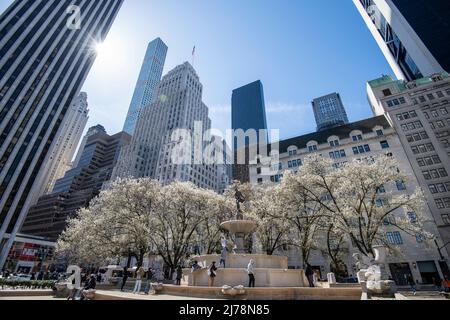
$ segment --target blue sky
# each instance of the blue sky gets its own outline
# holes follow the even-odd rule
[[[88,127],[99,123],[105,126],[110,134],[121,131],[148,42],[159,36],[165,41],[169,48],[164,73],[185,61],[190,61],[192,49],[196,45],[195,67],[204,86],[204,101],[209,107],[214,127],[223,131],[231,125],[231,90],[260,78],[264,86],[269,128],[280,129],[281,139],[315,131],[315,124],[311,103],[313,98],[333,92],[340,92],[351,122],[372,116],[366,97],[366,81],[392,72],[351,0],[276,0],[210,0],[126,0],[106,40],[103,52],[98,58],[83,88],[88,94],[91,113]],[[4,10],[12,1],[0,0],[0,11]]]

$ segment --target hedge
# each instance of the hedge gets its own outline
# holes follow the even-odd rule
[[[3,290],[6,287],[14,289],[50,289],[54,290],[55,288],[56,281],[18,281],[12,280],[0,279],[0,286]]]

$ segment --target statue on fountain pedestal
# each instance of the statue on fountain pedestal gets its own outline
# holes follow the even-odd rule
[[[237,214],[236,219],[239,220],[243,220],[243,214],[241,208],[241,204],[242,204],[246,201],[244,196],[243,195],[239,190],[237,186],[236,185],[235,192],[235,196],[237,208]]]

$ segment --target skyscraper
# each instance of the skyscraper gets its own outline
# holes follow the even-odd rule
[[[265,141],[260,141],[260,130],[267,130],[267,124],[265,104],[263,84],[259,80],[234,90],[232,96],[232,129],[237,133],[240,129],[244,132],[248,132],[252,130],[256,131],[257,137],[257,142],[267,143],[268,141],[267,132],[263,133]],[[238,149],[243,148],[239,144],[237,137],[234,137],[233,146],[234,155],[233,178],[242,182],[249,182],[249,177],[248,164],[249,160],[248,156],[248,152],[246,152],[246,164],[238,163]],[[245,145],[246,149],[251,142],[246,137]]]
[[[78,94],[96,57],[95,44],[104,40],[124,0],[69,0],[51,1],[15,0],[0,17],[0,128],[0,267],[1,269],[16,234],[23,222],[30,206],[37,200],[44,177],[43,166],[50,161],[52,147],[57,139],[60,128],[75,98]],[[78,19],[79,12],[82,20]]]
[[[139,76],[131,103],[123,130],[133,136],[139,115],[142,109],[149,105],[152,101],[155,95],[158,85],[161,80],[168,48],[164,42],[159,38],[158,38],[149,43],[141,70]]]
[[[355,4],[369,28],[398,79],[410,81],[445,71],[450,71],[450,26],[450,1],[444,0],[353,0]]]
[[[347,124],[349,123],[348,117],[340,96],[338,93],[334,93],[318,98],[314,99],[312,103],[314,113],[317,125],[317,131],[320,131],[328,129]]]
[[[120,148],[130,142],[131,138],[127,133],[123,132],[110,136],[105,132],[98,130],[93,130],[97,132],[93,135],[91,130],[87,136],[86,143],[81,153],[82,153],[81,160],[78,165],[65,173],[64,177],[56,181],[55,186],[51,194],[40,197],[36,205],[31,207],[23,226],[21,232],[27,234],[45,237],[55,241],[64,230],[67,223],[67,219],[73,217],[76,213],[78,209],[86,207],[93,198],[98,195],[103,186],[111,177],[112,172],[117,160]]]
[[[193,140],[195,129],[199,128],[198,134],[202,136],[212,127],[208,108],[202,101],[203,87],[197,74],[191,64],[186,62],[172,70],[164,76],[157,90],[158,99],[155,99],[149,107],[143,109],[138,121],[135,133],[130,144],[122,149],[118,163],[113,174],[113,178],[124,177],[132,177],[136,178],[147,177],[158,180],[163,184],[168,184],[174,181],[188,181],[200,187],[220,191],[220,185],[218,175],[217,164],[203,164],[203,157],[198,164],[196,161],[184,164],[177,164],[172,162],[172,154],[180,141],[172,141],[172,133],[178,129],[184,129],[191,134]],[[192,148],[192,154],[187,155],[195,161],[194,148]],[[203,152],[204,143],[202,143],[200,152]]]
[[[73,104],[69,110],[57,139],[54,149],[51,154],[49,166],[43,170],[47,176],[43,184],[42,194],[47,194],[52,190],[56,181],[63,176],[66,171],[70,169],[74,155],[79,143],[87,123],[89,110],[88,109],[87,94],[83,92],[75,99]]]

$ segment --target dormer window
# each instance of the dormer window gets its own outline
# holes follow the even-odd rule
[[[361,141],[363,140],[363,138],[361,134],[356,134],[358,135],[354,135],[353,134],[352,139],[354,142]]]
[[[340,142],[338,137],[333,136],[328,139],[328,142],[331,147],[336,147],[340,146]]]
[[[288,150],[289,156],[292,156],[297,155],[298,151],[298,149],[296,148],[291,148]]]
[[[318,143],[314,141],[312,141],[307,144],[308,151],[312,153],[313,152],[319,151],[318,150]]]

